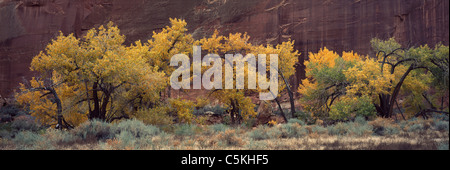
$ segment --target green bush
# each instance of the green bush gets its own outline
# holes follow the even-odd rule
[[[268,148],[267,143],[268,142],[263,141],[259,141],[251,139],[250,139],[245,146],[245,148],[246,148],[250,150],[264,150]]]
[[[449,142],[448,141],[446,142],[441,142],[437,144],[437,150],[449,150]]]
[[[289,119],[287,123],[290,124],[296,123],[302,126],[305,126],[307,124],[303,121],[298,119]]]
[[[276,138],[299,138],[307,135],[308,133],[307,129],[303,128],[297,121],[294,121],[295,123],[280,124],[280,125],[272,127],[264,126],[266,125],[260,126],[259,126],[248,133],[248,135],[251,139],[256,140],[262,140]]]
[[[11,130],[14,131],[37,131],[40,129],[40,125],[35,122],[30,116],[19,116],[21,117],[17,117],[11,124]]]
[[[14,143],[18,145],[29,146],[27,147],[35,145],[40,142],[44,142],[45,140],[45,138],[40,135],[30,131],[19,131],[15,136],[13,140]]]
[[[316,120],[315,118],[311,116],[311,113],[302,111],[296,111],[295,115],[297,119],[301,120],[307,124],[313,124],[317,121]],[[290,111],[286,112],[286,113],[290,113],[288,112]]]
[[[448,133],[449,129],[449,122],[447,121],[442,121],[438,120],[436,121],[434,126],[436,130],[443,131],[447,131]]]
[[[424,130],[424,125],[422,124],[414,124],[410,126],[409,125],[408,131],[411,132],[419,132]]]
[[[215,125],[210,125],[209,128],[214,132],[223,132],[229,129],[230,128],[226,125],[222,124],[213,124]]]
[[[178,136],[193,136],[197,134],[197,132],[201,131],[202,130],[197,127],[198,126],[186,124],[180,124],[182,125],[178,125],[175,127],[174,134]]]
[[[152,125],[146,125],[141,121],[134,119],[129,119],[131,120],[126,120],[122,121],[117,124],[113,125],[111,130],[115,135],[125,132],[129,133],[131,135],[136,138],[152,136],[158,135],[160,132],[159,128],[156,127]]]
[[[265,125],[262,125],[257,127],[251,131],[247,133],[250,138],[254,140],[262,140],[269,139],[270,137],[268,132],[270,128],[269,127]]]
[[[321,126],[317,125],[313,125],[311,128],[312,133],[322,134],[326,134],[327,132],[327,128],[325,128]]]
[[[330,136],[331,135],[353,135],[360,136],[371,135],[373,130],[373,126],[366,123],[361,124],[361,121],[360,123],[356,122],[339,122],[338,124],[330,126],[327,127]]]
[[[230,129],[223,132],[220,132],[218,135],[219,145],[230,146],[240,146],[244,143],[243,142],[236,134],[236,131],[234,129]]]
[[[327,127],[328,133],[329,131],[329,135],[346,135],[348,130],[347,124],[340,122],[338,124],[332,125]]]
[[[371,125],[365,124],[360,125],[362,124],[353,123],[353,125],[350,125],[349,131],[348,133],[352,134],[350,135],[363,136],[367,136],[372,134],[373,132],[373,127]]]
[[[16,105],[5,105],[7,106],[0,107],[0,123],[3,122],[8,122],[14,119],[15,117],[24,115],[28,115],[28,112],[20,108],[20,106]]]
[[[376,115],[376,111],[375,107],[372,102],[371,98],[367,96],[362,96],[364,97],[359,97],[355,99],[341,100],[332,105],[329,114],[331,119],[336,120],[349,120],[359,116],[364,117],[375,117]]]
[[[279,129],[279,130],[281,133],[281,138],[299,138],[307,135],[308,133],[308,131],[299,124],[295,123],[289,123],[287,124],[282,124],[278,126],[273,128],[274,129]]]
[[[64,130],[59,130],[50,128],[46,130],[46,131],[42,136],[48,140],[48,141],[57,145],[70,145],[82,139],[78,136],[73,135],[73,134],[68,131]]]
[[[0,138],[10,139],[12,136],[11,132],[7,130],[1,129],[0,130]]]
[[[114,133],[112,133],[111,128],[111,124],[100,120],[94,120],[90,121],[87,121],[83,123],[74,129],[73,130],[74,135],[79,137],[83,139],[84,140],[88,139],[91,140],[91,139],[100,140],[112,139],[114,137]]]

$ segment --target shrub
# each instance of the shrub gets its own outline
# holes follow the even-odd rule
[[[215,114],[216,115],[225,115],[226,113],[227,108],[223,107],[219,105],[215,105],[217,106],[207,106],[196,109],[193,112],[193,114],[198,116],[199,115],[204,115],[208,112],[211,112]]]
[[[371,125],[367,124],[364,124],[352,123],[348,126],[350,127],[348,133],[352,135],[361,136],[367,136],[372,134],[373,132],[373,127]]]
[[[173,118],[168,114],[169,110],[169,108],[164,106],[159,106],[161,107],[157,107],[150,109],[142,109],[138,110],[136,114],[136,118],[142,121],[146,124],[155,125],[160,125],[158,126],[165,125],[169,125],[173,123]]]
[[[312,133],[322,134],[326,134],[327,132],[327,128],[321,127],[323,126],[313,125],[311,129]]]
[[[262,141],[255,141],[252,139],[250,139],[245,146],[245,148],[249,149],[250,150],[266,150],[268,148],[267,143],[268,142]]]
[[[12,137],[12,135],[10,131],[2,129],[0,129],[0,138],[3,138],[8,139]]]
[[[235,135],[237,131],[230,129],[227,130],[218,134],[219,143],[220,142],[221,142],[227,146],[242,146],[243,144],[243,143],[242,139],[241,139]]]
[[[197,126],[193,125],[185,124],[180,124],[182,125],[178,125],[175,127],[174,134],[180,136],[192,136],[196,134],[198,130],[199,132],[200,130]]]
[[[226,125],[222,124],[215,124],[208,127],[214,132],[223,132],[229,129],[230,128]]]
[[[438,120],[436,121],[434,126],[436,130],[443,131],[447,131],[448,133],[449,129],[449,122],[445,121],[442,121]]]
[[[264,125],[257,127],[251,131],[247,133],[250,138],[254,140],[263,140],[268,139],[271,137],[268,134],[269,129],[270,128]]]
[[[194,109],[193,105],[195,104],[191,101],[179,99],[170,99],[169,102],[171,108],[171,112],[172,112],[176,113],[180,122],[191,124],[192,121],[194,117],[193,113]]]
[[[345,123],[339,122],[338,124],[330,126],[327,127],[327,129],[330,135],[343,135],[347,134],[348,127],[347,127]]]
[[[14,117],[23,115],[27,115],[28,113],[22,109],[17,105],[5,105],[7,106],[0,107],[0,123],[2,122],[6,122],[10,121],[14,119]]]
[[[437,148],[437,150],[449,150],[449,142],[448,141],[446,142],[442,142],[438,143]]]
[[[299,124],[297,123],[290,123],[286,124],[283,124],[276,127],[274,127],[274,129],[278,129],[281,133],[281,138],[297,138],[302,137],[308,134],[308,131]]]
[[[312,114],[308,112],[301,111],[297,111],[295,114],[295,115],[297,118],[297,119],[301,120],[307,124],[312,124],[316,123],[316,120],[313,116],[312,118]],[[288,111],[289,112],[284,112],[286,113],[290,112]]]
[[[373,126],[369,124],[366,123],[362,124],[355,122],[349,122],[343,123],[345,122],[339,122],[338,124],[330,126],[327,128],[330,135],[349,135],[364,136],[372,134],[373,128]]]
[[[342,98],[344,99],[337,101],[333,106],[332,104],[331,109],[329,113],[330,114],[330,118],[334,120],[348,120],[357,117],[374,117],[376,114],[376,110],[374,105],[373,104],[371,99],[367,96],[362,96],[364,97],[348,98]]]
[[[288,122],[288,124],[292,124],[296,123],[302,126],[305,126],[306,125],[304,121],[297,119],[289,119]]]
[[[362,116],[357,116],[354,121],[356,123],[362,125],[367,124],[367,123],[366,119]]]
[[[24,149],[28,149],[34,145],[36,145],[45,141],[45,138],[43,137],[42,136],[30,131],[21,131],[17,133],[14,138],[13,141],[15,144],[20,145],[17,147]]]
[[[449,115],[445,114],[437,113],[432,113],[432,117],[435,119],[437,119],[445,121],[449,121]]]
[[[103,121],[97,120],[93,120],[91,121],[87,121],[83,123],[77,127],[73,130],[74,135],[79,137],[84,140],[88,139],[103,140],[110,139],[114,137],[114,135],[111,131],[111,124]]]
[[[50,142],[58,145],[71,144],[75,143],[76,142],[81,139],[79,136],[75,136],[71,133],[67,131],[63,130],[59,130],[50,128],[46,130],[46,131],[42,136],[48,140]]]
[[[414,124],[410,126],[409,125],[408,131],[411,132],[419,132],[424,130],[424,125],[422,124]]]
[[[158,135],[160,132],[159,128],[156,127],[151,125],[146,125],[141,121],[134,119],[129,119],[131,120],[126,120],[122,121],[117,124],[112,126],[112,132],[117,135],[126,132],[133,136],[134,138],[138,138],[152,136]]]
[[[30,116],[19,116],[12,122],[11,126],[11,130],[16,131],[37,131],[40,129],[40,125],[33,120]]]

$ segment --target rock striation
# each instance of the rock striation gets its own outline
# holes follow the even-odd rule
[[[153,31],[157,31],[169,24],[169,18],[184,18],[188,23],[188,28],[195,38],[201,38],[210,35],[216,29],[225,34],[237,32],[247,32],[251,37],[253,43],[265,44],[267,43],[276,44],[289,39],[295,40],[295,47],[302,53],[296,66],[296,75],[289,80],[296,90],[300,80],[305,77],[303,62],[307,57],[309,52],[316,52],[324,46],[339,53],[352,50],[360,54],[371,55],[370,40],[375,37],[382,38],[396,37],[399,42],[406,46],[417,46],[423,44],[428,44],[432,46],[440,42],[448,46],[449,38],[449,0],[244,0],[88,0],[0,0],[0,94],[4,96],[11,96],[14,89],[25,79],[30,79],[35,73],[29,71],[29,65],[32,58],[44,49],[46,45],[62,31],[65,34],[72,33],[79,38],[88,30],[111,21],[115,22],[127,38],[128,44],[138,40],[147,41],[151,36]]]

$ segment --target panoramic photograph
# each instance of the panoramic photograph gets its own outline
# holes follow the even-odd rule
[[[275,160],[270,154],[228,155],[221,157],[201,157],[186,151],[204,151],[237,150],[241,151],[318,150],[449,150],[449,0],[0,0],[0,152],[7,150],[156,150],[185,151],[174,159],[177,164],[184,165],[203,164],[210,167],[216,164],[267,164]]]

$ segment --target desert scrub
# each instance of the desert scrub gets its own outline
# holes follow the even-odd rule
[[[161,134],[160,129],[152,125],[145,125],[142,121],[134,119],[124,120],[116,124],[113,124],[111,128],[111,135],[114,135],[114,138],[106,141],[106,144],[114,149],[139,149],[151,147],[153,144],[151,138],[160,134]]]
[[[152,136],[158,135],[161,132],[160,129],[152,125],[146,125],[141,121],[134,119],[130,119],[132,120],[126,120],[122,121],[117,124],[112,126],[111,130],[114,134],[118,135],[122,133],[129,133],[132,137],[137,138]]]
[[[265,141],[261,141],[250,139],[246,144],[245,146],[244,144],[244,148],[250,150],[263,150],[268,149],[267,142]]]
[[[447,141],[445,142],[441,142],[437,144],[437,150],[449,150],[449,142]]]
[[[303,121],[298,119],[289,119],[288,122],[288,124],[292,124],[296,123],[302,126],[305,126],[307,124]]]
[[[248,137],[249,137],[254,140],[262,140],[269,139],[272,137],[270,136],[269,135],[269,129],[270,129],[269,127],[265,125],[260,125],[262,126],[259,126],[255,128],[254,129],[247,133]]]
[[[51,128],[47,128],[49,129],[46,129],[44,134],[41,135],[53,145],[71,145],[73,144],[81,141],[81,138],[78,136],[72,135],[74,134],[69,131],[65,130],[59,130]]]
[[[154,125],[159,126],[169,125],[173,124],[173,118],[170,116],[169,115],[170,108],[166,106],[157,106],[157,107],[149,109],[140,109],[136,112],[136,116],[135,117],[139,120],[143,121],[146,124]]]
[[[248,137],[249,137],[254,140],[260,140],[271,139],[276,138],[274,139],[281,138],[298,138],[306,136],[309,132],[298,123],[296,122],[292,123],[291,121],[291,123],[283,124],[279,124],[275,126],[271,127],[269,127],[265,125],[259,126],[247,133]]]
[[[342,136],[346,135],[359,136],[368,136],[372,134],[373,127],[364,120],[362,118],[358,118],[353,122],[340,122],[334,125],[332,125],[327,127],[330,136],[331,135],[335,135]]]
[[[49,142],[42,136],[36,133],[29,131],[21,131],[16,134],[14,139],[12,140],[16,147],[16,149],[23,150],[32,150],[36,149],[40,150],[49,149],[54,149],[50,142]]]
[[[11,129],[13,132],[22,131],[37,131],[41,129],[40,125],[30,116],[24,115],[17,117],[16,118],[11,124]]]
[[[313,125],[309,127],[311,127],[311,133],[315,133],[320,135],[321,134],[327,134],[328,132],[327,128],[322,127],[322,126],[317,125]]]
[[[90,140],[95,141],[102,140],[111,139],[115,136],[114,135],[111,131],[112,124],[104,122],[104,121],[97,120],[93,120],[91,121],[87,121],[83,123],[74,129],[72,130],[74,134],[74,135],[79,137],[83,140]]]
[[[220,132],[223,132],[229,129],[230,129],[230,127],[226,125],[222,124],[214,124],[212,125],[202,126],[202,135],[206,135],[209,136],[214,135]]]
[[[202,132],[202,128],[196,125],[185,124],[181,124],[179,125],[175,125],[174,134],[177,136],[193,136],[198,134]]]
[[[391,119],[380,118],[376,118],[376,119],[368,123],[373,126],[373,131],[374,135],[383,136],[390,135],[394,135],[399,134],[401,129],[399,125],[393,122],[395,121]]]
[[[237,146],[239,147],[243,145],[244,143],[244,142],[240,137],[236,135],[236,130],[232,129],[229,129],[225,131],[218,134],[217,137],[217,138],[219,142],[219,146]]]
[[[276,131],[277,130],[280,132],[279,135],[280,138],[298,138],[306,136],[308,133],[309,132],[298,123],[288,123],[286,124],[282,124],[277,126],[273,128],[272,129]]]
[[[449,122],[447,121],[439,120],[435,120],[434,127],[436,130],[441,131],[445,131],[443,132],[447,131],[448,133],[449,129]]]

